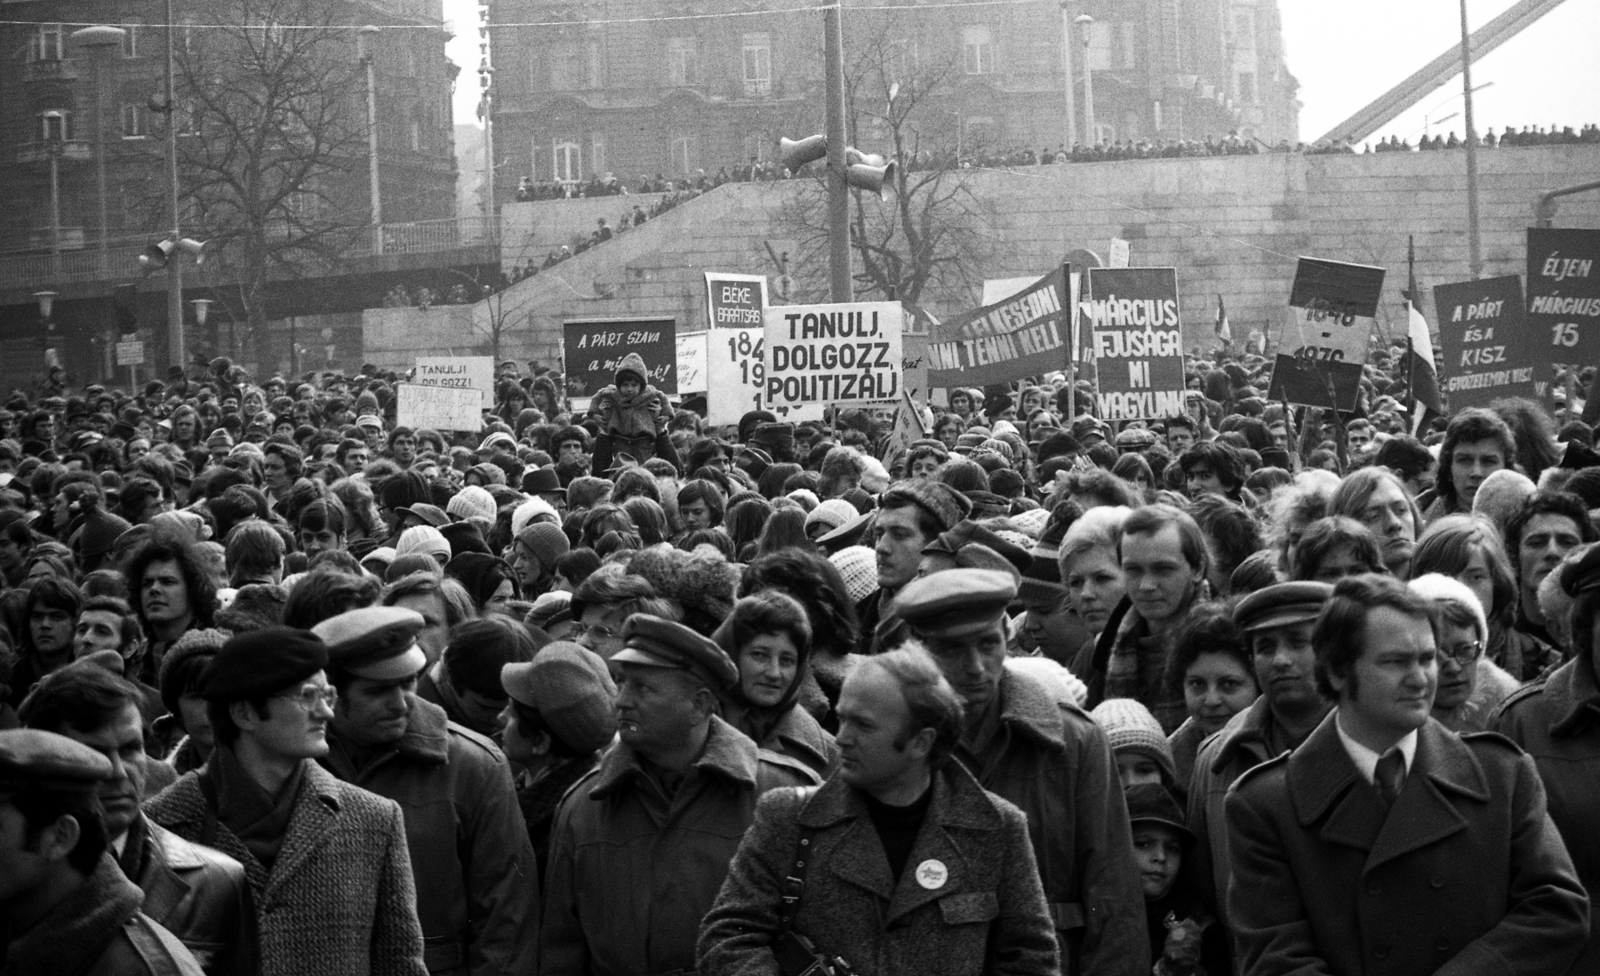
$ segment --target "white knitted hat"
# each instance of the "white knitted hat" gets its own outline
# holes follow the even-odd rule
[[[1480,640],[1487,642],[1488,629],[1485,611],[1478,596],[1467,586],[1454,578],[1437,573],[1429,573],[1409,581],[1408,585],[1413,592],[1434,603],[1448,601],[1462,605],[1471,612]]]
[[[854,506],[840,498],[835,498],[819,503],[805,518],[805,526],[808,531],[816,524],[825,524],[830,531],[857,517],[858,513]]]
[[[513,512],[511,520],[511,534],[514,539],[523,529],[537,517],[543,516],[546,520],[554,522],[559,525],[561,521],[560,516],[552,506],[541,498],[533,497],[518,505]]]
[[[879,587],[876,566],[876,554],[873,548],[862,546],[850,546],[842,549],[830,556],[830,560],[840,572],[851,600],[858,603]]]
[[[1090,712],[1090,716],[1105,732],[1114,754],[1127,750],[1140,753],[1154,760],[1166,775],[1169,784],[1176,781],[1175,764],[1170,746],[1159,722],[1144,704],[1134,699],[1124,698],[1113,698],[1104,700]]]
[[[417,525],[409,528],[402,532],[396,547],[397,558],[412,554],[427,554],[433,556],[442,563],[450,559],[452,551],[449,543],[437,528],[426,525]]]
[[[1040,537],[1051,514],[1049,510],[1042,508],[1035,508],[1011,516],[1011,523],[1036,541]]]
[[[497,507],[493,497],[484,487],[473,485],[464,488],[450,499],[446,507],[447,513],[459,519],[467,519],[475,516],[488,519],[492,525],[497,513]]]

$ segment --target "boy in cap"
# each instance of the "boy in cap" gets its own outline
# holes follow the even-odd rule
[[[380,606],[349,610],[316,624],[311,631],[328,647],[328,675],[338,695],[322,766],[344,781],[396,801],[405,812],[405,826],[429,973],[532,972],[538,936],[538,871],[516,801],[510,768],[493,741],[447,720],[445,709],[416,696],[417,680],[428,661],[415,641],[426,620],[412,609]]]
[[[144,895],[105,854],[109,845],[96,792],[101,780],[113,776],[112,761],[94,749],[54,733],[30,729],[0,731],[0,917],[6,924],[0,934],[0,960],[6,973],[21,976],[52,976],[63,973],[105,973],[158,976],[200,976],[202,969],[187,949],[170,933],[141,912]]]
[[[272,626],[229,638],[205,672],[202,689],[216,744],[206,768],[187,774],[145,804],[148,818],[190,841],[210,844],[243,864],[257,905],[261,973],[297,976],[397,973],[424,976],[423,945],[401,810],[395,802],[341,782],[312,761],[327,755],[326,731],[338,695],[326,679],[327,649],[315,633]]]
[[[562,799],[552,828],[539,971],[546,974],[694,972],[697,930],[721,888],[728,865],[753,819],[757,799],[770,788],[815,785],[817,777],[802,763],[763,750],[716,715],[719,697],[738,681],[737,667],[717,644],[685,626],[648,614],[633,614],[623,626],[623,648],[610,658],[616,675],[620,742]]]
[[[1038,679],[1007,667],[1007,608],[1019,592],[1015,576],[995,570],[949,569],[910,581],[896,598],[896,610],[916,638],[923,642],[964,702],[965,730],[954,752],[985,788],[1013,802],[1027,814],[1034,853],[1061,947],[1063,971],[1141,976],[1150,973],[1149,949],[1128,820],[1112,752],[1104,732],[1077,706],[1065,703]]]
[[[1229,786],[1247,770],[1301,744],[1333,706],[1317,689],[1311,637],[1313,623],[1334,589],[1330,584],[1311,580],[1273,584],[1246,596],[1234,609],[1234,622],[1248,643],[1261,696],[1203,743],[1195,759],[1187,804],[1187,823],[1198,839],[1192,854],[1194,874],[1206,888],[1202,892],[1225,926],[1228,922],[1225,900],[1229,878],[1229,834],[1222,809]]]
[[[937,537],[953,528],[972,512],[972,503],[961,493],[941,482],[919,480],[897,483],[879,497],[875,528],[877,535],[875,550],[878,573],[878,589],[856,606],[865,652],[872,653],[889,647],[884,641],[897,625],[894,615],[894,594],[917,576],[924,548]]]

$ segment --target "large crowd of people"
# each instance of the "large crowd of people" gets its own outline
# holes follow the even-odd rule
[[[1093,388],[1058,374],[949,394],[910,426],[875,408],[846,406],[798,424],[759,410],[724,428],[655,389],[636,354],[578,411],[545,366],[503,362],[480,430],[444,432],[399,424],[399,373],[379,368],[268,378],[219,358],[130,391],[95,386],[34,399],[16,393],[0,411],[0,972],[22,974],[956,974],[1597,973],[1600,955],[1589,896],[1600,884],[1600,457],[1581,405],[1510,398],[1414,424],[1398,356],[1374,354],[1354,412],[1292,408],[1265,399],[1271,361],[1248,353],[1189,358],[1184,413],[1110,425],[1096,416]]]

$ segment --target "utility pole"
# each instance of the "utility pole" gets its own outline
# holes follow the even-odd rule
[[[1477,137],[1474,122],[1473,96],[1471,66],[1470,32],[1468,26],[1467,0],[1460,0],[1461,39],[1464,100],[1464,121],[1466,134],[1469,258],[1469,269],[1473,279],[1482,278],[1484,270],[1480,236]]]
[[[365,71],[369,167],[370,219],[372,227],[372,250],[375,255],[383,254],[382,215],[379,175],[378,136],[376,106],[375,59],[373,47],[380,29],[375,26],[368,25],[358,31],[358,55]]]
[[[1062,19],[1065,91],[1064,140],[1064,148],[1069,154],[1076,143],[1076,116],[1073,47],[1074,43],[1070,10],[1071,0],[1058,0]]]
[[[175,79],[175,36],[177,28],[173,8],[173,0],[165,0],[166,38],[166,53],[165,76],[166,151],[172,222],[171,240],[175,246],[182,239],[177,147],[177,114]],[[186,361],[183,314],[181,262],[175,249],[165,268],[167,275],[169,365],[184,368]]]
[[[830,298],[834,304],[853,300],[853,275],[850,236],[849,194],[846,179],[846,144],[844,58],[842,24],[842,10],[839,0],[834,0],[823,8],[825,32],[825,79],[828,191]]]

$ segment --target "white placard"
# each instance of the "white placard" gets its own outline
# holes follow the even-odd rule
[[[1042,276],[995,279],[987,279],[983,282],[980,306],[993,305],[1012,297],[1033,286]]]
[[[495,394],[494,375],[494,359],[490,357],[418,357],[412,383],[423,386],[437,386],[475,389],[482,393],[482,408],[492,408]]]
[[[143,342],[137,339],[117,342],[115,347],[116,351],[117,365],[122,366],[142,365],[145,361],[145,347]]]
[[[827,406],[868,402],[898,401],[901,395],[903,363],[902,346],[903,308],[897,301],[784,306],[765,311],[765,406],[785,421],[822,420]]]
[[[397,424],[415,429],[426,428],[437,430],[476,432],[482,428],[483,397],[480,391],[472,388],[410,384],[398,384]]]
[[[746,412],[762,408],[762,390],[765,371],[764,360],[764,330],[760,328],[717,329],[707,346],[708,385],[707,404],[707,422],[712,425],[736,425]]]
[[[677,377],[677,390],[679,396],[707,390],[707,352],[708,332],[694,333],[676,335]]]
[[[1117,238],[1111,238],[1108,259],[1108,267],[1116,269],[1129,267],[1130,248],[1128,240]]]

